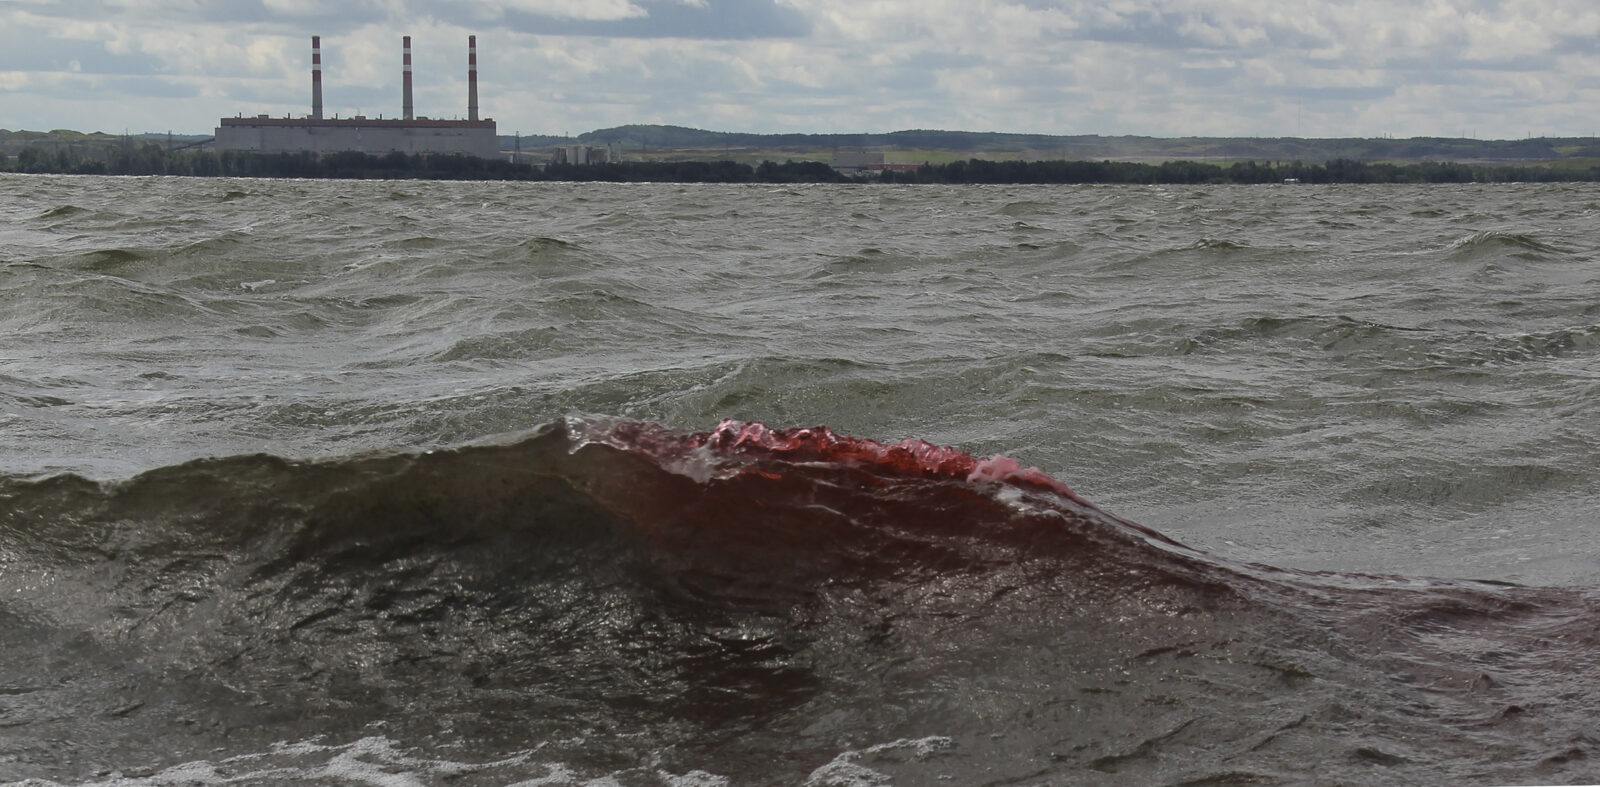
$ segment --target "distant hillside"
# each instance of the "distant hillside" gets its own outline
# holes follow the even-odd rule
[[[0,129],[0,153],[15,155],[25,148],[32,147],[52,150],[65,147],[78,148],[85,150],[106,149],[118,144],[120,137],[97,132],[88,134],[67,130],[56,130],[47,132],[29,131],[11,131]]]
[[[827,150],[860,148],[943,151],[972,155],[1010,153],[1026,159],[1113,160],[1185,160],[1328,161],[1338,159],[1362,161],[1412,161],[1527,162],[1600,156],[1600,138],[1538,138],[1522,140],[1483,140],[1451,138],[1364,139],[1248,138],[1191,137],[1177,138],[1082,135],[1074,136],[928,130],[911,130],[870,134],[759,134],[710,131],[677,126],[628,125],[591,131],[576,138],[579,143],[597,145],[619,142],[627,149],[766,149]]]
[[[576,144],[580,144],[580,139],[567,136],[531,134],[518,135],[509,135],[503,134],[498,137],[501,149],[508,151],[516,150],[519,146],[524,150],[558,147]]]
[[[588,144],[620,142],[625,146],[646,146],[656,148],[717,148],[721,147],[830,149],[837,148],[884,147],[907,149],[933,149],[970,152],[1059,148],[1064,140],[1093,139],[1088,137],[1060,137],[1040,135],[914,130],[875,134],[760,134],[710,131],[676,126],[644,125],[628,125],[592,131],[578,137],[579,141]]]
[[[89,154],[102,154],[113,149],[144,142],[152,142],[165,146],[169,143],[176,149],[204,140],[210,139],[210,135],[191,135],[156,133],[146,133],[130,135],[112,134],[101,132],[85,133],[69,130],[55,130],[47,132],[29,131],[11,131],[0,128],[0,154],[16,155],[26,148],[32,148],[51,151],[66,150]]]

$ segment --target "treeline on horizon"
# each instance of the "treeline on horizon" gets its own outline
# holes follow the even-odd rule
[[[334,153],[321,156],[309,153],[268,154],[232,151],[169,151],[154,143],[114,150],[99,159],[71,149],[25,149],[12,158],[0,154],[0,171],[49,174],[121,175],[343,179],[399,179],[719,183],[909,183],[932,184],[1200,184],[1335,183],[1600,182],[1600,166],[1498,166],[1437,162],[1398,164],[1340,159],[1324,163],[1247,161],[1222,164],[1190,161],[1151,163],[1083,160],[1009,161],[970,160],[848,176],[823,163],[814,161],[765,162],[756,166],[730,161],[635,162],[579,165],[555,164],[544,166],[455,155]]]
[[[1338,159],[1365,161],[1481,161],[1507,164],[1600,156],[1600,137],[1545,137],[1501,140],[1445,137],[1377,138],[1223,137],[1171,137],[1027,134],[920,129],[865,134],[751,133],[710,131],[679,126],[633,124],[591,131],[577,136],[579,143],[600,145],[617,143],[630,150],[735,148],[866,149],[931,150],[996,154],[1027,150],[1066,160],[1210,160],[1328,161]],[[554,146],[571,144],[565,137],[523,137],[521,142]]]

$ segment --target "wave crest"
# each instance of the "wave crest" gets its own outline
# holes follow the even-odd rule
[[[1524,259],[1539,259],[1563,254],[1562,250],[1541,241],[1529,233],[1487,230],[1476,232],[1451,243],[1446,250],[1452,257],[1469,259],[1485,254],[1505,254]]]
[[[646,450],[669,461],[665,466],[703,482],[711,477],[741,472],[748,462],[759,460],[831,464],[856,468],[870,468],[881,474],[963,481],[1011,484],[1054,493],[1080,503],[1085,502],[1066,485],[1035,467],[1024,467],[1016,459],[1000,455],[982,459],[961,450],[908,437],[892,444],[839,434],[824,426],[773,429],[762,423],[725,419],[709,432],[687,433],[648,423],[619,421],[599,422],[574,420],[578,444],[601,443],[624,450]]]

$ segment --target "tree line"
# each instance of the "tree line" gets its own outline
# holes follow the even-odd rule
[[[13,157],[0,155],[0,171],[61,174],[380,179],[503,180],[710,183],[801,183],[868,182],[945,184],[1257,184],[1293,181],[1304,183],[1424,183],[1600,181],[1600,166],[1495,166],[1440,162],[1398,164],[1338,159],[1323,163],[1246,161],[1227,163],[1172,161],[1157,163],[1076,160],[1032,161],[994,161],[975,159],[848,176],[819,161],[764,162],[756,166],[730,161],[633,162],[582,165],[554,164],[547,166],[458,155],[342,152],[333,154],[168,150],[154,143],[127,146],[96,155],[64,147],[54,149],[26,148]]]
[[[97,154],[68,147],[25,148],[12,158],[0,153],[0,171],[43,174],[203,176],[208,177],[265,177],[355,179],[531,180],[558,181],[663,182],[845,182],[850,180],[825,164],[812,161],[765,162],[757,166],[728,161],[639,162],[588,164],[553,164],[546,166],[452,154],[407,154],[398,152],[376,155],[350,151],[322,155],[311,153],[260,153],[237,151],[170,151],[155,143],[128,146]]]
[[[989,161],[973,159],[941,165],[925,165],[914,171],[882,172],[881,180],[890,182],[972,184],[1259,184],[1287,182],[1360,184],[1510,182],[1600,182],[1600,167],[1489,166],[1444,162],[1398,164],[1337,159],[1323,163],[1242,161],[1224,164],[1188,161],[1152,163],[1104,161]]]

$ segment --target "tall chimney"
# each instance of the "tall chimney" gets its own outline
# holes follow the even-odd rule
[[[412,55],[411,50],[411,36],[403,36],[403,116],[405,120],[413,120]]]
[[[469,66],[468,83],[468,121],[479,121],[479,115],[477,81],[477,68],[476,35],[469,35],[469,42],[468,65]]]
[[[320,36],[312,36],[312,105],[311,118],[316,119],[323,119],[322,79],[320,41]]]

